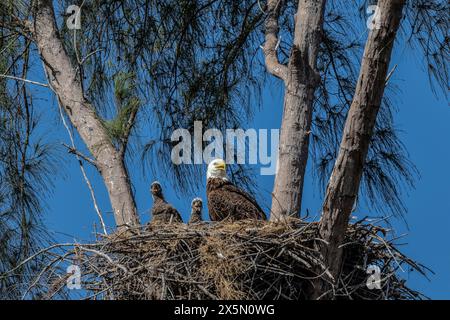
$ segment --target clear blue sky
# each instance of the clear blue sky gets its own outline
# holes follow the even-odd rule
[[[432,269],[436,275],[430,274],[430,281],[412,274],[404,274],[410,286],[435,299],[444,298],[450,299],[450,251],[448,247],[450,243],[450,150],[449,146],[450,130],[450,108],[446,99],[441,94],[438,100],[431,92],[427,76],[418,61],[403,50],[397,48],[392,64],[398,64],[398,68],[392,80],[402,89],[397,96],[398,111],[396,125],[403,131],[402,138],[408,149],[412,160],[419,169],[421,177],[417,182],[416,189],[403,197],[408,209],[407,219],[408,227],[401,221],[393,221],[397,234],[409,233],[403,240],[406,244],[401,248],[405,253]],[[56,189],[47,202],[46,220],[59,242],[92,240],[93,223],[99,223],[93,208],[88,190],[84,182],[78,165],[75,159],[61,150],[63,158],[60,169],[56,174]],[[165,175],[162,171],[155,177],[143,177],[141,169],[130,169],[136,192],[137,201],[142,223],[149,220],[149,209],[152,204],[148,191],[149,184],[155,179],[165,184],[166,198],[176,206],[186,220],[189,210],[191,197],[179,198],[169,190],[169,184],[165,182]],[[263,93],[263,107],[249,127],[264,128],[279,128],[282,108],[282,91],[279,85],[267,87]],[[48,124],[43,129],[51,133],[51,141],[68,143],[68,136],[59,120],[53,100],[46,93],[37,110]],[[93,183],[101,208],[105,213],[109,226],[114,225],[106,193],[104,186],[97,173],[89,168],[88,173]],[[319,212],[322,199],[320,192],[308,176],[306,183],[303,207],[313,213]],[[258,177],[258,183],[264,202],[268,203],[274,177]],[[205,177],[199,183],[204,191]],[[204,192],[198,195],[205,199]],[[360,212],[361,218],[367,212]]]

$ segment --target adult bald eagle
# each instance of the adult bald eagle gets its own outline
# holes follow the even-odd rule
[[[150,189],[153,199],[153,206],[151,211],[153,216],[152,223],[161,223],[182,222],[181,216],[177,210],[170,204],[165,201],[160,183],[156,181],[152,183]]]
[[[266,220],[266,215],[257,203],[254,198],[244,191],[232,184],[228,179],[226,173],[226,165],[223,159],[215,159],[208,165],[207,176],[207,195],[209,215],[212,221],[218,221],[226,219],[234,220],[251,219],[259,219]]]

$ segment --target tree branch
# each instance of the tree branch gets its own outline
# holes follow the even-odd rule
[[[267,4],[267,15],[265,25],[265,41],[263,49],[265,57],[265,62],[267,70],[273,75],[285,81],[286,81],[287,77],[287,66],[280,63],[277,55],[277,51],[279,44],[278,34],[279,30],[279,25],[278,21],[282,4],[282,0],[269,0]]]
[[[351,212],[357,198],[364,166],[376,121],[381,104],[386,84],[389,65],[396,35],[401,21],[403,8],[406,0],[379,0],[378,5],[380,9],[380,28],[371,31],[367,40],[366,44],[355,94],[346,120],[339,152],[327,187],[320,224],[320,233],[322,238],[330,244],[321,248],[328,267],[334,276],[339,273],[342,261],[342,250],[340,246],[344,240]],[[315,297],[319,296],[328,289],[323,283],[316,286]]]
[[[81,158],[92,165],[96,168],[98,169],[98,165],[96,161],[83,154],[74,148],[64,143],[62,143],[63,146],[67,148],[69,153],[72,154],[73,154]]]
[[[18,77],[9,75],[1,74],[0,77],[14,80],[21,81],[27,83],[44,87],[49,88],[49,86],[50,85],[39,82],[26,79],[25,79]]]
[[[278,158],[279,164],[272,194],[271,221],[283,221],[286,215],[297,216],[301,210],[302,196],[305,176],[309,154],[309,148],[315,92],[320,83],[320,76],[317,70],[317,60],[320,46],[322,39],[323,17],[327,0],[299,0],[297,13],[294,18],[295,24],[293,39],[289,60],[284,76],[285,91],[282,122],[281,126]],[[275,38],[277,27],[275,20],[269,29],[269,38],[276,48]],[[274,7],[271,12],[276,16],[278,8]]]
[[[75,72],[76,68],[73,64],[60,37],[52,1],[48,0],[39,0],[36,6],[37,8],[34,21],[34,40],[38,49],[50,86],[56,94],[61,106],[65,111],[69,119],[80,135],[92,155],[98,164],[100,173],[105,183],[114,213],[116,223],[119,228],[139,225],[139,219],[127,171],[123,159],[119,155],[94,107],[85,97],[82,86],[82,81]]]

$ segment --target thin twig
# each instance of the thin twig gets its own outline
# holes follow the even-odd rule
[[[21,81],[27,83],[44,87],[49,88],[49,85],[44,83],[39,82],[26,79],[24,79],[19,77],[3,74],[1,74],[0,77],[14,80]]]
[[[98,168],[98,165],[96,161],[83,154],[74,148],[64,143],[62,143],[63,146],[67,148],[69,153],[76,155],[92,165],[97,168]]]

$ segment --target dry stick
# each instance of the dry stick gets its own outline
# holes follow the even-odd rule
[[[68,153],[74,154],[79,156],[81,158],[87,162],[91,164],[95,167],[98,168],[97,162],[96,161],[92,159],[87,156],[86,156],[74,148],[64,143],[61,144],[68,149]]]
[[[372,235],[372,237],[382,242],[385,247],[394,260],[395,262],[398,266],[402,272],[405,272],[401,265],[398,261],[395,256],[390,249],[390,248],[387,242],[381,237],[376,236]]]
[[[20,268],[20,267],[39,255],[48,251],[54,248],[62,247],[67,246],[72,246],[75,244],[71,243],[66,243],[62,244],[56,244],[49,247],[43,249],[30,256],[30,257],[24,260],[15,267],[12,269],[4,273],[3,276],[11,273]]]
[[[385,83],[386,87],[388,84],[390,79],[398,66],[397,63],[389,73],[386,78]]]
[[[72,254],[73,253],[69,252],[61,256],[58,256],[47,264],[36,277],[32,284],[27,288],[25,292],[22,296],[22,300],[24,300],[26,296],[31,290],[34,286],[36,286],[44,274],[46,272],[55,264],[61,261],[65,260],[66,257]]]
[[[104,258],[111,264],[121,269],[127,274],[129,274],[129,272],[127,268],[121,264],[119,263],[114,262],[114,260],[110,257],[104,253],[97,250],[91,249],[86,248],[82,246],[77,246],[81,249],[85,251],[93,253],[98,255]]]
[[[213,300],[218,300],[218,297],[209,292],[205,287],[199,284],[198,283],[197,287]]]
[[[0,77],[10,79],[19,81],[23,81],[23,82],[48,88],[49,86],[50,85],[46,84],[39,82],[26,79],[25,79],[18,77],[13,76],[4,74],[1,74]]]

